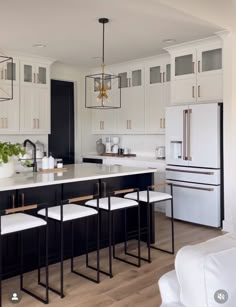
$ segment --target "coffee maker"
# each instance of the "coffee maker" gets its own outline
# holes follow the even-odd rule
[[[119,137],[112,137],[112,144],[111,149],[112,153],[117,154],[118,154],[119,144],[120,140]]]

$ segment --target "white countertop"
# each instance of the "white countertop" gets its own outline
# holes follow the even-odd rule
[[[17,189],[28,188],[58,184],[90,180],[122,176],[139,174],[152,173],[156,172],[158,170],[142,167],[134,167],[115,165],[109,165],[89,163],[80,163],[82,164],[66,165],[67,171],[62,172],[40,173],[26,172],[15,175],[9,178],[0,179],[0,191],[14,190]]]

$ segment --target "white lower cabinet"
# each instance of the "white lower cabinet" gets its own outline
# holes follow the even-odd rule
[[[46,134],[50,133],[50,118],[49,89],[42,87],[22,86],[21,89],[20,112],[20,131],[25,133],[40,134]]]

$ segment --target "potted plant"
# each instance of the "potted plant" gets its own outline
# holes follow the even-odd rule
[[[16,159],[25,154],[25,151],[19,143],[13,144],[9,142],[0,142],[0,178],[4,178],[11,177],[15,172],[15,165]]]

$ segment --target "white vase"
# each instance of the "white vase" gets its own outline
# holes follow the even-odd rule
[[[15,174],[15,162],[14,160],[10,160],[6,163],[0,163],[0,179],[5,178],[11,177],[11,176]]]

